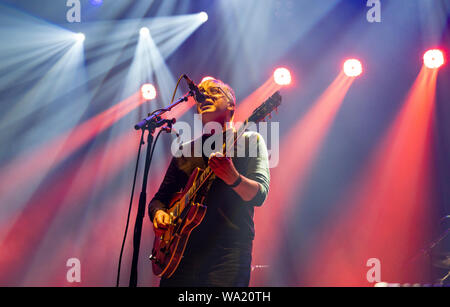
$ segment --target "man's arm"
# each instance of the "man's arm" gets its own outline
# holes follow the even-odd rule
[[[218,152],[211,155],[209,162],[210,167],[214,171],[215,175],[224,181],[228,186],[235,185],[232,189],[245,201],[249,201],[253,199],[256,195],[260,188],[259,183],[244,176],[240,174],[236,169],[231,159],[232,158],[225,157],[220,153]]]
[[[161,213],[157,214],[158,211],[164,212],[167,208],[171,201],[174,194],[182,189],[187,181],[187,175],[179,169],[177,163],[176,158],[172,158],[172,160],[168,168],[163,181],[158,191],[150,202],[149,204],[148,213],[151,221],[154,222],[157,220],[164,224],[168,217],[161,216]],[[155,215],[157,217],[155,220]]]
[[[246,174],[239,174],[230,158],[225,157],[220,153],[216,153],[211,155],[209,163],[214,173],[228,185],[232,187],[234,190],[244,201],[249,202],[253,205],[258,206],[262,205],[268,193],[270,180],[269,166],[267,149],[264,141],[261,135],[255,133],[250,136],[250,146],[257,146],[257,157],[249,158],[248,167]]]

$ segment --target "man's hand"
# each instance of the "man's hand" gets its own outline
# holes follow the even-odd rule
[[[247,178],[239,174],[234,165],[231,159],[218,152],[211,154],[209,161],[209,165],[218,178],[222,179],[227,185],[233,185],[241,176],[241,183],[237,186],[233,188],[236,193],[245,201],[249,201],[253,199],[257,194],[260,187],[259,183],[253,180]]]
[[[209,165],[217,177],[221,179],[228,185],[232,185],[239,178],[239,174],[234,165],[231,159],[218,152],[217,152],[210,155],[209,161]]]
[[[158,210],[155,214],[153,221],[154,231],[156,235],[157,236],[161,236],[168,227],[170,224],[170,217],[168,213],[163,210]]]

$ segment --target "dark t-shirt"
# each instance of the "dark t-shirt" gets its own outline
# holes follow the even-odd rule
[[[193,230],[188,245],[188,249],[197,249],[219,242],[223,245],[239,243],[251,243],[255,235],[253,218],[254,214],[254,207],[262,205],[268,193],[270,180],[267,148],[261,135],[255,132],[245,132],[242,137],[245,141],[245,157],[237,157],[238,145],[235,149],[235,155],[232,159],[233,163],[240,174],[259,183],[259,190],[256,196],[250,201],[246,202],[231,188],[224,183],[220,178],[216,178],[212,184],[204,203],[207,207],[205,218],[198,227]],[[149,205],[149,214],[152,221],[157,210],[167,208],[174,194],[184,188],[192,172],[198,167],[205,169],[208,162],[208,157],[188,157],[182,156],[173,158],[167,171],[161,186]],[[195,141],[204,143],[207,136],[203,137],[184,145],[194,147]]]

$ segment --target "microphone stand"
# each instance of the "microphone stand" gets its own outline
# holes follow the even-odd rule
[[[176,119],[162,119],[161,116],[179,104],[188,100],[189,97],[194,95],[193,91],[191,91],[183,97],[179,99],[166,108],[158,110],[150,114],[147,118],[143,120],[135,126],[135,130],[142,130],[142,135],[140,143],[139,153],[144,142],[143,141],[145,131],[148,130],[146,159],[145,157],[144,175],[142,185],[134,230],[133,243],[133,249],[132,264],[130,276],[129,287],[137,287],[138,271],[137,273],[140,246],[142,231],[143,220],[146,212],[146,191],[151,160],[151,155],[154,137],[154,133],[156,128],[166,125],[169,127],[163,130],[170,133],[172,126],[176,121]]]

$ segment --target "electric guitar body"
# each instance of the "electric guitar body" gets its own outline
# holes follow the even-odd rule
[[[183,256],[185,248],[191,233],[202,221],[206,213],[207,207],[199,203],[193,202],[189,202],[187,195],[188,191],[193,188],[196,181],[204,171],[197,167],[191,175],[185,188],[182,192],[176,193],[170,204],[168,211],[171,220],[170,225],[161,237],[155,238],[151,257],[154,274],[160,277],[168,278],[174,273],[180,262]]]

